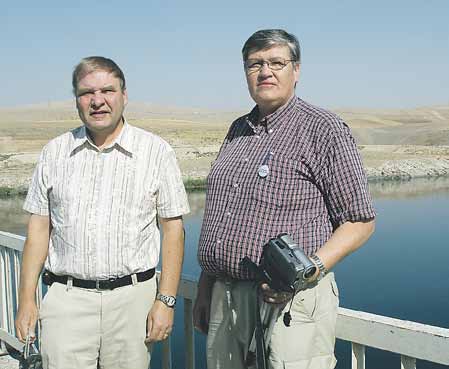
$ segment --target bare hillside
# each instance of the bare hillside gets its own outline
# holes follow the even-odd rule
[[[350,126],[360,147],[367,173],[371,179],[423,177],[449,175],[449,105],[403,110],[341,109],[336,111]],[[202,109],[172,107],[133,102],[127,106],[126,117],[129,122],[159,135],[168,141],[175,148],[184,178],[205,178],[221,144],[231,122],[245,112],[225,112]],[[73,101],[64,101],[13,108],[0,108],[0,187],[26,187],[41,148],[52,138],[81,124],[77,115]]]

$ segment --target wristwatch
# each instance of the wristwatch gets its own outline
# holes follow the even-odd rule
[[[314,254],[309,257],[315,262],[315,263],[318,267],[319,271],[319,274],[316,280],[317,281],[319,281],[324,278],[328,271],[324,265],[319,257],[315,254]]]
[[[164,303],[167,307],[172,308],[174,308],[176,303],[176,298],[175,296],[165,295],[158,292],[156,296],[156,300],[158,300]]]

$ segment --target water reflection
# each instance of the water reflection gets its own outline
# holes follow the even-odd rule
[[[409,180],[393,181],[374,181],[369,183],[370,191],[374,199],[379,198],[391,198],[400,199],[414,198],[427,195],[430,193],[440,193],[449,192],[449,177],[436,177],[434,178],[417,178]]]
[[[438,177],[436,178],[422,178],[400,181],[374,181],[369,184],[371,193],[374,199],[410,199],[425,196],[429,194],[444,193],[449,192],[449,177]],[[0,198],[0,230],[24,235],[25,233],[28,216],[22,209],[24,197],[12,197],[8,198]],[[205,192],[201,191],[199,192],[192,192],[188,194],[191,212],[186,218],[186,220],[195,217],[201,216],[204,209],[205,201]]]
[[[194,192],[188,193],[188,198],[191,212],[190,212],[189,216],[196,216],[201,215],[204,209],[206,195],[204,191],[198,191]]]
[[[29,216],[26,212],[22,210],[22,206],[25,198],[23,197],[13,197],[9,198],[0,198],[0,230],[17,234],[25,235],[26,231],[26,225],[28,221]]]

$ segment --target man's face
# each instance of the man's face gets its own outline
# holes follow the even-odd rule
[[[294,94],[295,84],[298,80],[299,76],[299,64],[292,62],[288,62],[282,70],[271,70],[265,62],[259,71],[250,71],[247,67],[245,71],[249,92],[254,101],[258,104],[260,108],[273,111],[287,103],[290,97]],[[291,55],[288,46],[283,45],[281,46],[274,46],[270,48],[254,52],[248,55],[247,61],[272,61],[282,59],[286,61],[291,60]]]
[[[87,74],[78,81],[76,93],[76,104],[80,118],[89,130],[94,134],[109,134],[115,131],[121,120],[124,108],[127,103],[127,92],[121,90],[119,79],[109,72],[98,70]]]

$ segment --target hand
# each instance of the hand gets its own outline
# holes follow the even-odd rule
[[[198,284],[197,293],[193,310],[193,324],[195,328],[200,332],[204,334],[208,333],[209,326],[210,312],[210,308],[212,296],[212,292],[213,286],[215,282],[215,277],[211,276],[204,272],[202,272],[200,276]]]
[[[20,303],[15,322],[16,334],[17,338],[22,342],[26,342],[27,335],[29,335],[32,343],[35,338],[35,330],[38,317],[38,311],[36,303],[34,299],[29,300],[31,301]]]
[[[153,305],[153,306],[148,315],[147,320],[147,337],[145,342],[148,343],[159,341],[167,339],[171,332],[173,328],[174,316],[174,309],[167,306],[162,302],[158,300],[156,300]]]
[[[195,301],[193,311],[193,324],[195,328],[200,332],[207,335],[209,326],[210,311],[211,297],[211,293],[200,293],[200,288]]]
[[[275,304],[284,304],[293,298],[293,293],[273,290],[270,287],[267,283],[260,283],[260,288],[264,301],[268,303]]]

